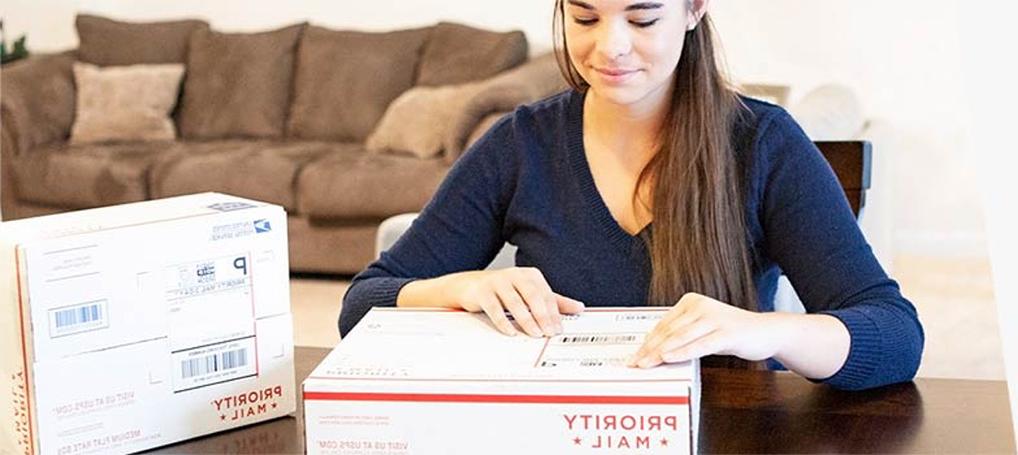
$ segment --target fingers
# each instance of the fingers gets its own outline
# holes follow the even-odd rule
[[[656,348],[676,331],[700,318],[704,314],[697,306],[702,295],[687,292],[664,316],[647,335],[641,347],[630,360],[630,364],[634,365],[648,352]]]
[[[680,327],[684,324],[691,322],[690,317],[700,314],[692,311],[690,300],[690,294],[686,294],[664,316],[646,336],[643,344],[634,358],[641,356],[652,347],[657,345],[664,341],[675,328]],[[678,322],[679,317],[684,319]]]
[[[655,327],[655,330],[661,328],[669,326],[679,317],[691,311],[695,311],[697,301],[701,296],[699,294],[691,293],[686,293],[680,298],[672,308],[662,319]]]
[[[497,330],[506,335],[514,336],[519,333],[506,316],[502,305],[498,298],[493,295],[481,304],[481,308],[486,314]]]
[[[558,307],[553,294],[540,272],[535,269],[524,269],[525,278],[513,282],[514,287],[529,308],[530,312],[545,335],[552,336],[561,332],[561,316],[558,311]]]
[[[724,353],[725,344],[725,335],[719,331],[714,331],[680,348],[663,352],[661,355],[663,362],[672,363],[680,362],[695,359],[714,354]]]
[[[553,331],[550,335],[558,334],[562,332],[562,316],[559,310],[556,295],[552,290],[541,272],[533,268],[534,277],[532,282],[537,286],[538,291],[543,298],[542,300],[545,305],[546,313],[550,322],[553,327]]]
[[[699,336],[690,335],[691,340],[684,343],[678,340],[670,341],[662,346],[662,350],[656,350],[648,353],[635,364],[631,363],[630,367],[651,368],[664,363],[673,363],[686,361],[722,352],[726,336],[721,330],[711,330],[704,325],[690,327],[690,332],[694,332]]]
[[[703,320],[700,320],[688,325],[682,330],[677,332],[654,348],[651,353],[661,356],[666,352],[670,352],[681,348],[717,331],[718,329],[715,325]]]
[[[684,330],[686,326],[694,323],[699,319],[699,315],[695,313],[686,311],[688,312],[678,312],[678,316],[674,318],[667,324],[659,323],[646,337],[642,345],[632,359],[632,363],[635,364],[649,353],[657,350],[660,345],[670,338]]]
[[[663,342],[648,351],[640,358],[635,362],[635,366],[642,368],[649,368],[658,365],[667,361],[665,355],[666,352],[673,352],[702,342],[705,337],[713,335],[716,330],[715,326],[705,321],[699,321],[688,325],[677,331]]]
[[[580,301],[568,297],[557,294],[555,294],[558,310],[562,314],[578,314],[583,312],[586,306]]]
[[[553,336],[562,332],[562,314],[578,314],[586,308],[582,302],[554,293],[540,271],[535,268],[514,268],[491,272],[481,276],[482,280],[477,282],[479,286],[469,289],[463,300],[481,303],[477,306],[469,305],[475,311],[484,311],[498,330],[508,335],[515,335],[519,332],[506,315],[506,310],[515,319],[522,331],[531,336]]]
[[[496,293],[504,308],[509,311],[525,333],[533,337],[538,337],[543,336],[543,332],[536,322],[527,306],[511,283],[505,282],[498,286]]]
[[[758,314],[735,307],[699,294],[687,293],[647,336],[643,344],[630,360],[629,365],[647,368],[666,362],[680,362],[714,354],[728,354],[751,360],[762,359],[773,356],[777,348],[760,341],[769,337]]]

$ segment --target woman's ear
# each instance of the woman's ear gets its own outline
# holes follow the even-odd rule
[[[687,31],[690,31],[694,30],[707,11],[710,1],[711,0],[687,0]]]

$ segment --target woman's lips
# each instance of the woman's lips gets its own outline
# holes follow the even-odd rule
[[[595,71],[604,82],[613,85],[621,84],[629,80],[632,76],[638,72],[638,70],[617,68],[594,68]]]

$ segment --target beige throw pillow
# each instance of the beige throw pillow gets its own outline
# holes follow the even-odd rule
[[[405,92],[391,103],[365,144],[370,152],[384,151],[406,152],[422,158],[430,158],[442,152],[446,163],[451,164],[458,158],[467,145],[471,144],[501,117],[519,105],[533,102],[567,88],[553,54],[547,53],[533,58],[525,64],[487,79],[458,85],[430,86],[419,86]]]
[[[443,142],[450,124],[469,101],[483,86],[479,82],[466,84],[434,87],[415,87],[405,92],[391,103],[374,131],[366,140],[366,148],[372,152],[403,152],[412,154],[420,158],[431,158],[437,156],[443,149]]]
[[[119,141],[171,140],[175,138],[175,130],[170,115],[176,102],[184,68],[183,64],[165,64],[118,66],[101,68],[91,64],[76,62],[73,68],[77,92],[76,115],[70,138],[72,144]]]

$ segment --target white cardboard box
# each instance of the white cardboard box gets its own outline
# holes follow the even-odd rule
[[[437,310],[373,309],[303,383],[307,453],[335,455],[373,454],[378,455],[441,454],[596,453],[682,454],[695,453],[699,408],[699,362],[688,362],[644,370],[625,367],[624,360],[640,346],[646,333],[658,322],[667,308],[595,308],[563,321],[564,334],[550,338],[508,337],[496,332],[482,314]]]
[[[205,193],[0,223],[0,385],[1,453],[39,453],[68,455],[138,451],[295,412],[292,319],[290,315],[286,215],[281,207],[215,193]]]

